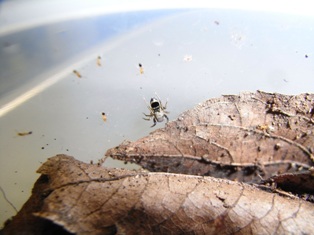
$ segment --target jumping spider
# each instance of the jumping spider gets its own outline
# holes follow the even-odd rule
[[[167,101],[164,107],[159,97],[157,96],[159,98],[151,98],[150,102],[151,103],[147,106],[150,111],[150,114],[146,115],[148,114],[142,113],[149,118],[144,118],[142,119],[149,121],[152,117],[154,124],[150,127],[154,127],[155,126],[157,122],[161,122],[166,118],[168,123],[169,119],[167,115],[166,114],[166,113],[170,113],[166,111]]]

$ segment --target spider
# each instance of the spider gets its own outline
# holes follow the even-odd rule
[[[154,127],[155,126],[157,122],[161,122],[166,118],[168,123],[169,119],[167,115],[166,114],[166,113],[170,113],[166,111],[167,101],[164,107],[159,97],[157,96],[158,98],[153,97],[150,101],[150,104],[147,106],[150,111],[150,114],[146,115],[148,114],[142,113],[149,118],[144,118],[142,119],[149,121],[152,117],[154,124],[150,127]]]

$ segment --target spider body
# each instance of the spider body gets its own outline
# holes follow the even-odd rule
[[[150,102],[151,103],[147,106],[150,111],[150,115],[149,113],[148,115],[144,113],[144,115],[147,117],[142,119],[149,121],[153,118],[153,120],[154,124],[150,127],[154,127],[155,126],[157,122],[163,122],[165,117],[168,123],[169,119],[166,113],[169,113],[166,111],[167,101],[164,107],[161,101],[158,96],[158,98],[151,98]]]

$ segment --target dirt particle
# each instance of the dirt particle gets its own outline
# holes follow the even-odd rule
[[[101,66],[101,56],[98,56],[97,59],[97,65],[100,66]]]
[[[73,72],[78,78],[82,78],[82,76],[77,70],[73,70]]]
[[[34,132],[31,131],[27,131],[29,132],[18,132],[17,135],[20,136],[25,136],[30,135]]]
[[[139,63],[139,68],[140,74],[144,74],[144,69],[141,63]]]
[[[281,146],[278,142],[277,144],[275,144],[274,148],[277,152],[281,147]]]
[[[104,113],[106,112],[102,112],[102,115],[101,113],[103,121],[106,122],[107,118],[106,114]]]

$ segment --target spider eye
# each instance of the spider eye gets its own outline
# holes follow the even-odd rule
[[[159,102],[155,101],[151,103],[151,107],[154,108],[160,107],[159,106]]]

